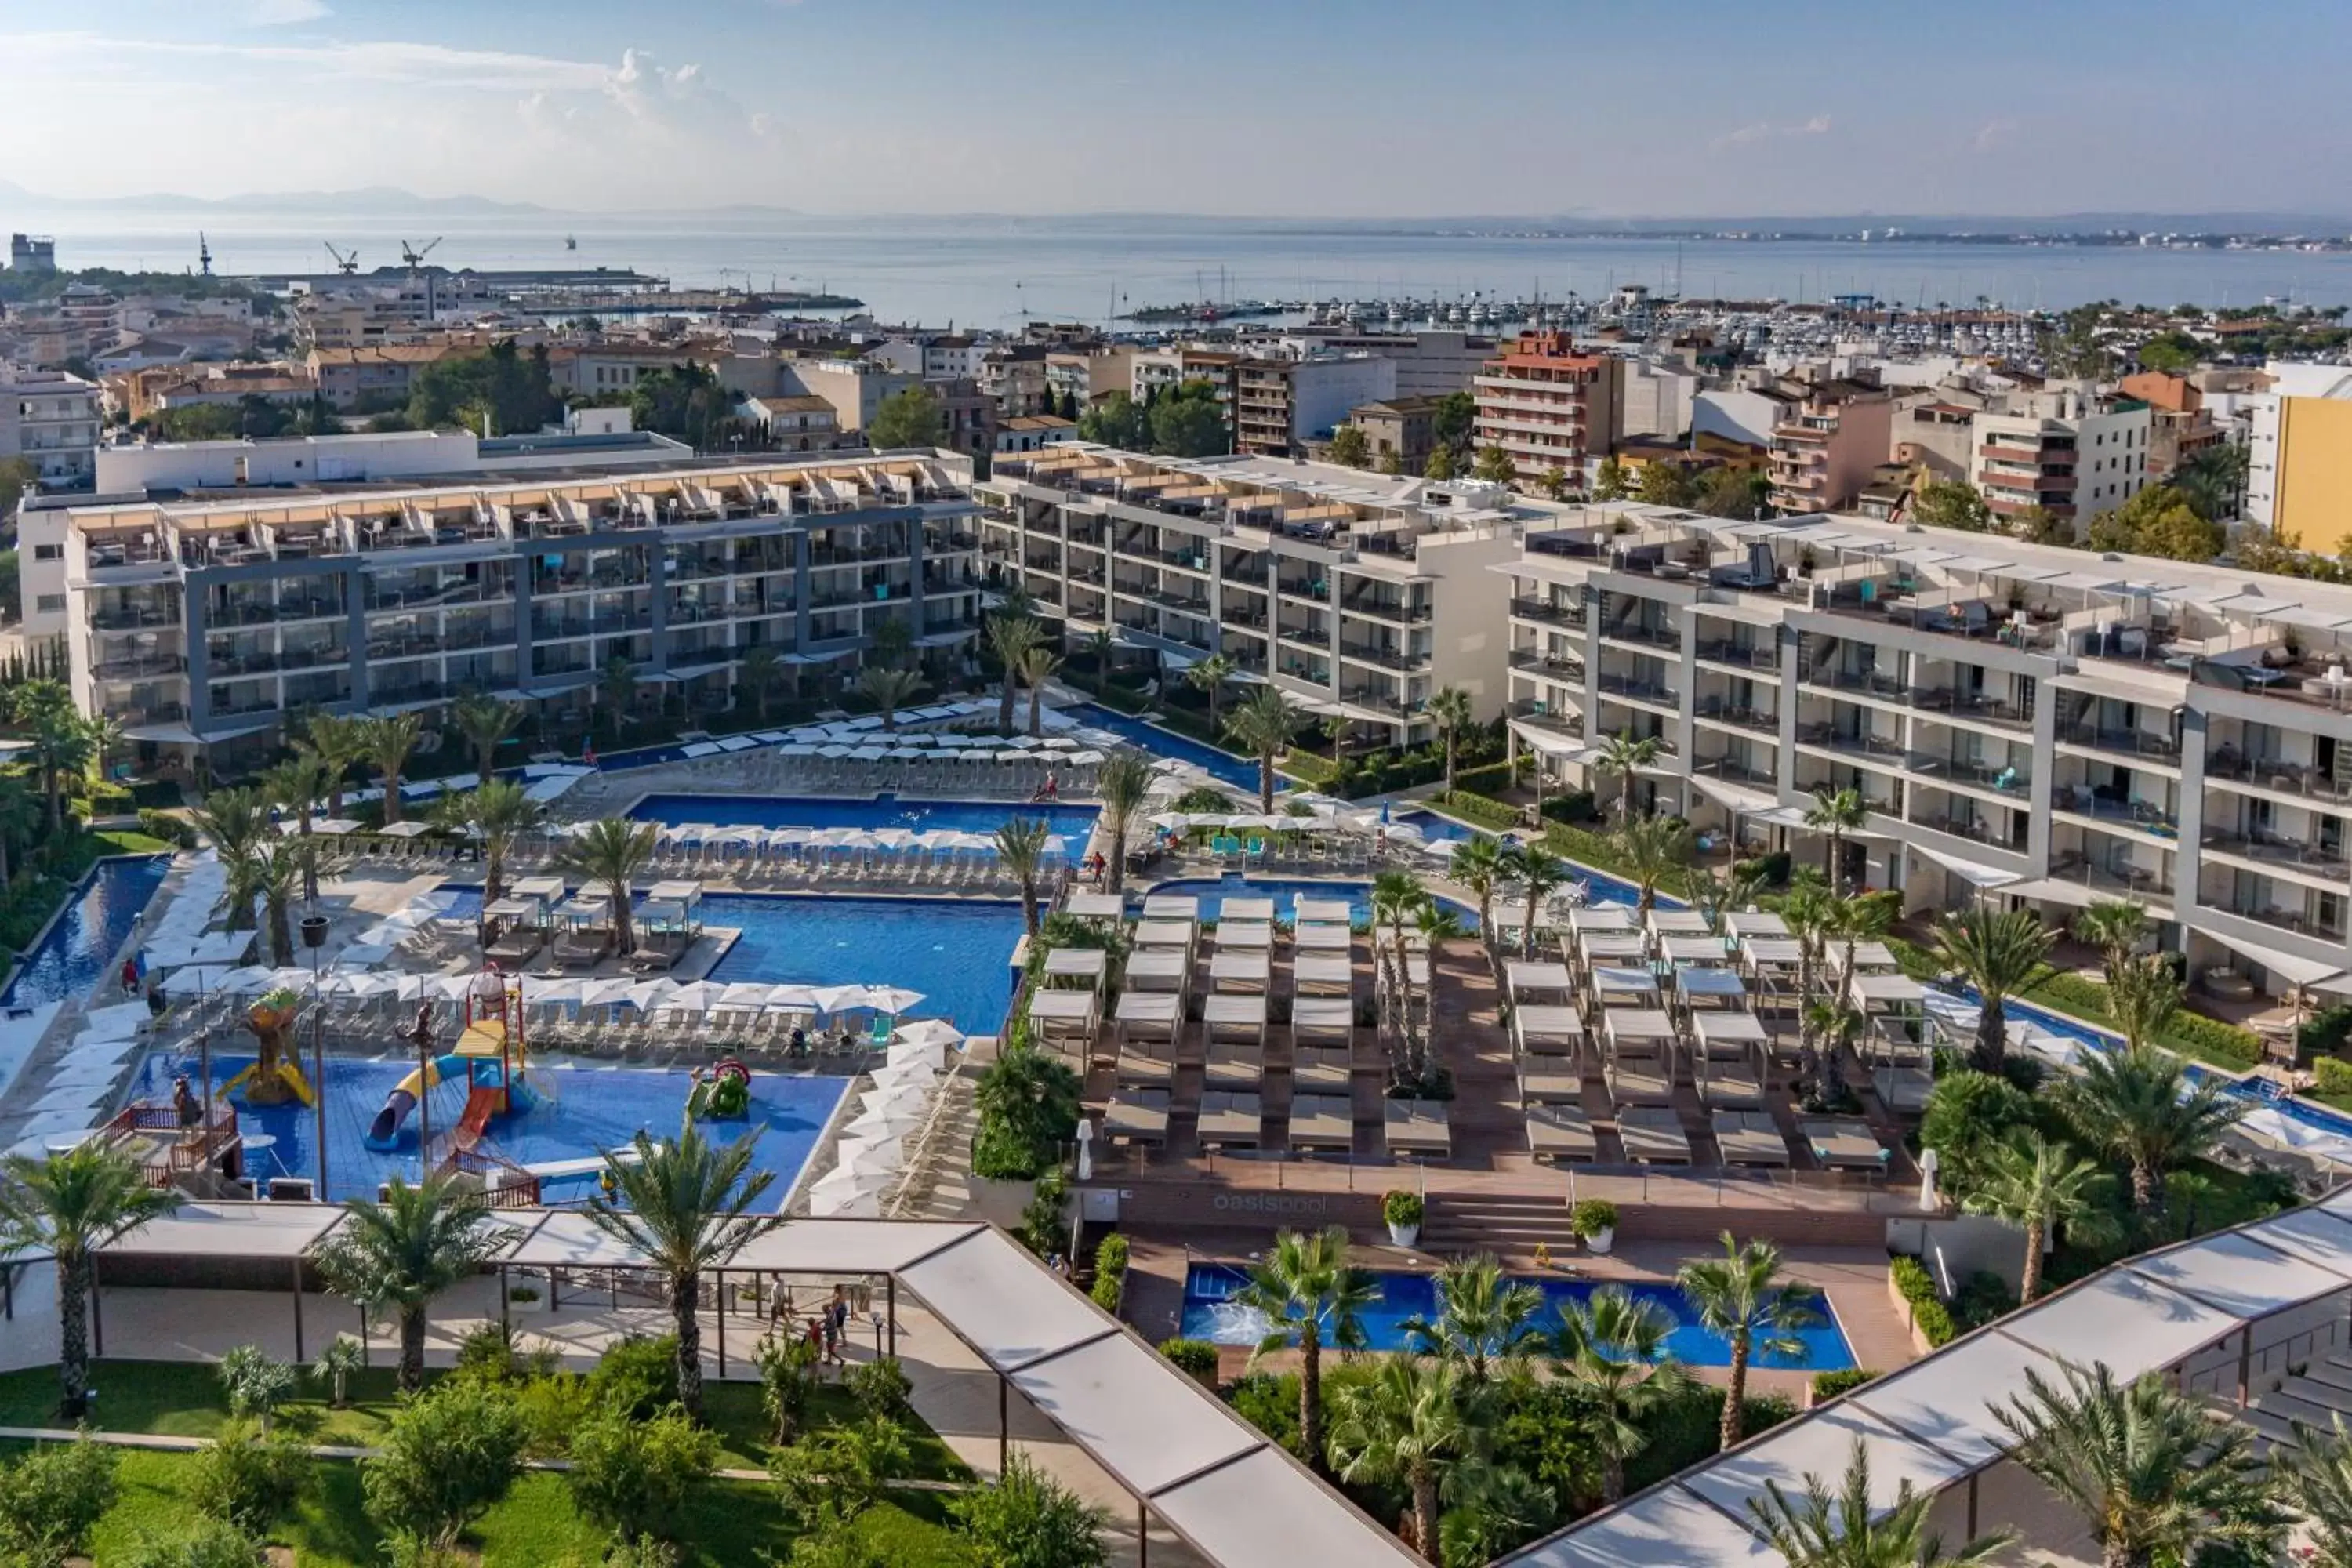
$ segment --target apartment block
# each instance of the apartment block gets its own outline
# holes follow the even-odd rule
[[[2147,404],[2132,399],[2101,401],[2079,390],[2038,395],[2010,413],[1979,413],[1971,420],[1972,458],[1969,477],[1996,517],[2012,518],[2038,507],[2081,528],[2101,514],[2116,509],[2146,485],[2152,419]]]
[[[2352,528],[2352,367],[2273,360],[2265,368],[2272,379],[2271,390],[2252,396],[2245,510],[2248,520],[2266,525],[2283,538],[2301,539],[2312,548],[2332,552]]]
[[[1496,569],[1517,558],[1522,531],[1564,519],[1567,511],[1480,483],[1438,484],[1372,475],[1330,464],[1230,457],[1180,461],[1070,441],[1024,458],[1003,457],[974,492],[982,508],[982,545],[992,579],[1017,583],[1073,642],[1102,633],[1157,658],[1168,676],[1215,652],[1229,657],[1243,681],[1271,681],[1311,712],[1345,715],[1362,743],[1415,744],[1433,734],[1425,705],[1440,688],[1466,690],[1483,717],[1496,717],[1507,697],[1503,625],[1508,583]]]
[[[1288,456],[1310,443],[1327,440],[1351,407],[1393,395],[1396,367],[1386,360],[1366,355],[1319,354],[1300,360],[1244,360],[1233,370],[1235,449],[1246,455]]]
[[[2352,589],[2198,563],[2094,558],[2072,550],[1840,516],[1738,524],[1629,502],[1582,508],[1570,526],[1529,530],[1511,574],[1509,676],[1513,728],[1564,785],[1588,784],[1601,740],[1622,733],[1657,737],[1662,756],[1632,784],[1637,809],[1679,814],[1733,842],[1819,857],[1822,841],[1801,826],[1814,790],[1857,789],[1871,815],[1847,846],[1847,873],[1924,914],[1989,900],[2062,923],[2090,902],[2117,898],[2143,904],[2197,981],[2228,968],[2276,994],[2352,972],[2352,714],[2344,700]]]
[[[1612,355],[1576,353],[1567,336],[1557,332],[1528,332],[1485,365],[1475,380],[1477,446],[1499,447],[1510,455],[1522,482],[1535,483],[1556,468],[1580,480],[1590,461],[1608,453],[1618,440],[1625,362]]]
[[[1780,512],[1800,514],[1829,511],[1851,505],[1890,454],[1893,405],[1891,394],[1874,384],[1847,379],[1785,384],[1779,389],[1791,397],[1772,428],[1769,473],[1773,483],[1772,504]]]
[[[2150,481],[2165,480],[2195,453],[2231,440],[2231,434],[2206,405],[2206,389],[2191,377],[2161,372],[2147,371],[2123,377],[2118,388],[2122,395],[2147,404],[2151,421],[2145,474]]]
[[[1281,339],[1283,353],[1296,358],[1319,353],[1370,355],[1390,361],[1395,367],[1394,396],[1436,398],[1470,390],[1481,368],[1498,346],[1494,336],[1458,331],[1380,332],[1309,325],[1289,329]]]
[[[1400,396],[1351,408],[1347,420],[1363,430],[1375,468],[1392,461],[1402,473],[1421,473],[1435,444],[1434,426],[1438,399],[1425,396]]]
[[[435,479],[185,491],[163,500],[110,500],[26,514],[27,544],[58,551],[73,693],[83,710],[116,717],[131,740],[184,765],[202,756],[217,771],[263,757],[291,712],[431,710],[478,689],[559,716],[583,712],[610,660],[630,659],[648,691],[682,697],[690,708],[724,706],[744,652],[767,647],[802,680],[826,689],[852,675],[883,620],[906,622],[925,657],[942,656],[977,635],[981,584],[969,460],[945,452],[858,458],[740,461],[680,458],[598,463],[584,450],[541,472],[478,471]]]
[[[23,458],[32,465],[38,481],[47,486],[68,488],[88,484],[93,477],[100,421],[100,387],[96,384],[69,374],[41,374],[11,381],[0,380],[0,458]]]

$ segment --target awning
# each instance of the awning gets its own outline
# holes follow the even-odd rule
[[[1777,629],[1785,619],[1785,608],[1780,606],[1751,605],[1744,603],[1701,600],[1686,607],[1690,613],[1731,620],[1756,626]]]
[[[1821,832],[1825,831],[1812,827],[1805,821],[1810,807],[1801,805],[1777,806],[1769,811],[1759,813],[1757,819],[1772,825],[1791,827],[1801,831]],[[1843,837],[1850,839],[1889,839],[1896,836],[1884,831],[1865,827],[1845,829]]]
[[[2057,879],[2037,879],[2014,883],[2001,889],[2005,894],[2030,900],[2057,903],[2084,908],[2118,897],[2112,894],[2104,894],[2084,883]]]
[[[1769,792],[1707,774],[1693,773],[1685,781],[1696,791],[1729,810],[1749,816],[1759,816],[1777,809],[1777,798]]]
[[[2005,888],[2023,880],[2020,874],[1965,859],[1918,843],[1911,843],[1908,847],[1979,888],[1987,889]]]
[[[2210,938],[2242,957],[2275,973],[2294,985],[2315,986],[2345,973],[2339,965],[2285,953],[2255,942],[2238,938],[2200,925],[2191,928],[2198,934]]]
[[[1511,727],[1515,735],[1531,749],[1545,756],[1563,760],[1570,759],[1586,748],[1581,739],[1548,729],[1514,722]]]
[[[2185,704],[2185,692],[2171,693],[2121,680],[2078,673],[2073,673],[2053,678],[2051,682],[2053,688],[2135,705],[2177,710]]]

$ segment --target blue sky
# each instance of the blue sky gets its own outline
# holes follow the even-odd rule
[[[45,193],[109,195],[165,190],[208,195],[393,184],[430,195],[475,194],[589,210],[754,202],[836,213],[1161,211],[1264,216],[1606,215],[2305,211],[2342,206],[2352,123],[2336,76],[2352,51],[2352,6],[2335,0],[2261,0],[2200,19],[2118,0],[1983,0],[1963,6],[1841,0],[1655,6],[1570,0],[1471,0],[1446,6],[1387,0],[0,0],[0,177]]]

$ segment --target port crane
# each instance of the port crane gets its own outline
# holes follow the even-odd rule
[[[208,240],[204,232],[200,231],[200,248],[199,257],[201,276],[212,277],[213,269],[213,256],[209,248]]]
[[[443,240],[437,236],[420,249],[413,247],[404,239],[401,243],[401,253],[404,261],[413,275],[418,271],[425,258]]]
[[[359,254],[355,249],[348,253],[339,250],[332,242],[321,242],[333,259],[338,270],[346,277],[356,274],[359,264]]]

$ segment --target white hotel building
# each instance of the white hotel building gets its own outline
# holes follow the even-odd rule
[[[1738,523],[1633,502],[1583,508],[1568,526],[1528,533],[1521,558],[1499,569],[1511,579],[1509,675],[1514,728],[1559,779],[1584,783],[1604,737],[1656,735],[1664,755],[1633,784],[1637,804],[1765,845],[1788,843],[1816,788],[1857,788],[1872,811],[1848,868],[1922,910],[1988,897],[2023,903],[2059,921],[2095,899],[2141,901],[2199,974],[2226,965],[2275,993],[2298,984],[2352,989],[2347,904],[2352,883],[2352,589],[2200,564],[2078,551],[1840,517]]]

